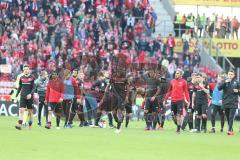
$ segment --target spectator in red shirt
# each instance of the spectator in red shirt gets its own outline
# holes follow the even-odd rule
[[[234,38],[234,34],[236,34],[236,37],[238,41],[238,36],[239,22],[238,20],[235,15],[232,21],[233,33],[232,37]]]
[[[169,51],[171,57],[173,57],[175,44],[175,38],[171,35],[173,34],[169,34],[169,37],[167,39],[167,43],[166,41],[167,47],[168,52]]]

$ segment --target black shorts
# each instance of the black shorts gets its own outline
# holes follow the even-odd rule
[[[100,104],[98,109],[102,111],[111,112],[112,110],[111,106],[113,105],[111,105],[112,101],[112,94],[110,92],[106,92],[105,95],[102,100],[103,102]]]
[[[78,113],[83,112],[83,105],[78,103],[74,100],[71,108],[71,113]]]
[[[196,115],[202,116],[200,115],[204,114],[208,114],[207,113],[208,104],[207,103],[203,104],[205,103],[201,104],[196,104],[196,106],[194,110],[195,110]]]
[[[133,112],[132,109],[132,105],[129,103],[128,103],[125,105],[126,113],[129,114]]]
[[[18,108],[22,108],[33,109],[33,99],[32,98],[30,99],[22,98],[21,96],[20,101],[20,107]]]
[[[172,102],[171,105],[171,110],[175,116],[179,114],[182,115],[183,113],[184,102],[182,101],[178,101],[176,102]]]
[[[62,111],[62,107],[60,103],[49,102],[48,105],[48,111],[54,111],[56,113],[61,113]]]
[[[125,100],[126,96],[115,93],[112,93],[111,98],[111,107],[112,111],[119,109],[124,110],[125,110]]]
[[[158,106],[158,102],[156,98],[155,99],[154,101],[151,101],[151,97],[147,97],[145,101],[145,110],[148,110],[149,113],[156,112],[157,112]]]

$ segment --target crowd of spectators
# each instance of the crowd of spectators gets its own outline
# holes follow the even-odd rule
[[[201,14],[195,15],[192,13],[188,14],[184,14],[176,13],[175,19],[174,22],[174,26],[176,35],[178,35],[184,32],[185,32],[186,29],[190,29],[198,33],[198,36],[201,37],[203,36],[203,30],[205,30],[213,39],[213,37],[225,39],[238,39],[239,22],[236,16],[232,17],[222,15],[218,15],[214,13],[209,17],[204,14],[200,15]]]
[[[21,72],[21,66],[26,63],[30,65],[34,73],[38,73],[40,70],[45,69],[50,72],[53,69],[66,66],[64,64],[70,64],[72,69],[77,68],[89,79],[95,78],[97,73],[102,70],[108,70],[112,55],[116,53],[121,52],[128,57],[128,62],[132,64],[137,63],[142,63],[155,62],[168,68],[168,76],[172,79],[174,71],[178,68],[182,68],[188,73],[199,70],[200,57],[196,48],[194,54],[190,54],[186,48],[182,54],[178,54],[174,52],[175,43],[175,39],[173,35],[169,35],[169,37],[163,37],[159,34],[156,38],[152,38],[152,35],[155,31],[155,24],[157,17],[153,9],[147,0],[49,0],[0,0],[0,43],[1,63],[5,63],[11,66],[11,74],[7,74],[10,79],[15,79],[17,75]]]

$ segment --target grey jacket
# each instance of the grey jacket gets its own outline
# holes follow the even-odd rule
[[[36,86],[35,91],[36,92],[37,92],[40,98],[41,97],[45,97],[46,93],[47,85],[48,81],[46,78],[45,80],[40,77],[34,82],[35,84],[35,88]]]

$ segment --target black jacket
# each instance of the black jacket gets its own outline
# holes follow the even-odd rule
[[[222,101],[224,109],[225,108],[238,108],[238,101],[239,93],[236,93],[232,90],[234,89],[238,89],[239,91],[239,85],[238,81],[234,80],[233,80],[230,82],[226,83],[225,81],[219,84],[218,88],[219,90],[223,90],[223,97]]]

